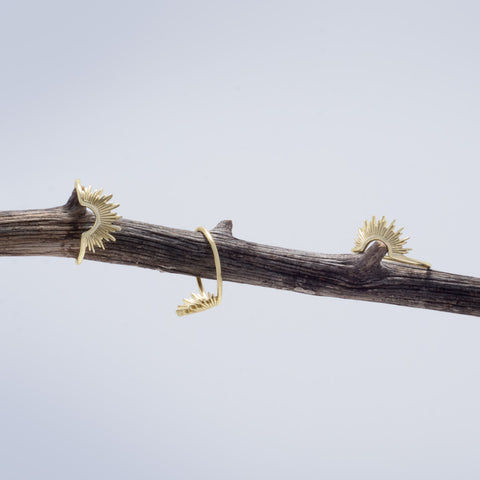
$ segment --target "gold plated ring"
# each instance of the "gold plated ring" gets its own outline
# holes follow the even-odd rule
[[[76,262],[81,265],[87,248],[94,253],[96,247],[105,248],[103,241],[116,241],[111,232],[121,231],[121,227],[112,223],[122,217],[111,211],[119,206],[118,204],[107,203],[114,195],[102,195],[103,189],[92,191],[91,185],[87,188],[81,185],[79,179],[76,179],[75,186],[78,200],[81,205],[89,208],[95,214],[95,221],[92,227],[81,235],[80,250]]]
[[[403,228],[395,231],[395,219],[389,226],[384,216],[377,222],[374,215],[371,221],[365,221],[363,227],[359,229],[357,238],[352,252],[357,253],[364,252],[368,245],[373,241],[377,240],[385,244],[388,251],[384,258],[386,260],[422,267],[427,269],[431,267],[429,263],[413,259],[404,255],[412,249],[404,247],[410,237],[400,238]]]
[[[184,298],[184,303],[178,306],[176,312],[178,316],[182,316],[199,312],[209,309],[220,304],[222,297],[222,281],[220,260],[217,248],[212,236],[208,230],[201,226],[195,230],[200,232],[205,236],[211,247],[213,254],[216,271],[217,287],[217,294],[216,296],[209,292],[205,292],[201,278],[197,277],[197,282],[200,290],[200,294],[192,293],[192,298]]]

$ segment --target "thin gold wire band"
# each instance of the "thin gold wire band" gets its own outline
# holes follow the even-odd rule
[[[223,284],[221,272],[221,266],[220,259],[214,239],[208,230],[205,227],[201,226],[195,230],[202,233],[209,243],[214,257],[214,262],[216,270],[217,290],[217,295],[215,296],[211,293],[205,291],[201,277],[196,277],[197,283],[200,290],[200,294],[192,293],[192,298],[184,298],[184,303],[178,306],[176,312],[178,316],[182,316],[199,312],[209,309],[220,304],[222,298]]]

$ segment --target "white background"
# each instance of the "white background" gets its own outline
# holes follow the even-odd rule
[[[383,215],[405,227],[413,257],[431,262],[434,269],[479,277],[478,166],[480,110],[479,11],[478,2],[254,1],[64,2],[6,1],[0,6],[0,210],[47,208],[65,203],[77,179],[113,194],[123,217],[178,228],[213,227],[220,219],[233,219],[236,237],[256,242],[324,253],[348,253],[363,219]],[[176,318],[175,307],[196,288],[194,278],[88,261],[77,267],[73,258],[0,258],[0,478],[14,479],[443,479],[480,478],[479,318],[370,303],[309,296],[226,282],[222,306],[195,316]]]

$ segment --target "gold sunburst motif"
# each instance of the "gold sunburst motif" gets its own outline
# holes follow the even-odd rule
[[[121,227],[112,223],[123,218],[112,211],[120,205],[107,202],[114,196],[112,195],[102,195],[103,189],[93,191],[91,186],[86,187],[82,186],[78,178],[75,183],[78,200],[81,205],[89,208],[95,214],[95,221],[92,227],[87,231],[82,233],[81,239],[80,250],[76,263],[80,264],[83,260],[87,248],[94,253],[97,246],[105,250],[104,242],[109,241],[116,241],[112,233],[121,230]]]
[[[375,215],[371,221],[365,220],[363,227],[359,229],[358,236],[355,241],[355,245],[351,252],[358,253],[364,252],[368,245],[373,241],[378,240],[386,245],[388,252],[383,259],[393,261],[418,266],[429,269],[431,265],[428,263],[407,257],[404,255],[412,249],[404,247],[410,237],[400,238],[403,228],[395,231],[395,220],[388,225],[388,223],[384,216],[377,222]]]
[[[205,292],[201,278],[197,276],[197,282],[201,293],[192,293],[192,298],[184,298],[184,303],[178,306],[176,312],[178,316],[184,316],[190,314],[197,313],[214,307],[220,304],[222,297],[222,292],[223,288],[222,284],[221,267],[218,251],[215,243],[209,231],[203,227],[198,227],[196,230],[201,232],[206,238],[209,243],[213,253],[217,280],[217,294],[216,296],[209,292]]]
[[[184,298],[184,304],[177,306],[177,316],[184,316],[190,314],[197,313],[211,308],[217,306],[220,302],[216,296],[209,292],[205,292],[202,285],[200,294],[192,293],[192,298]]]

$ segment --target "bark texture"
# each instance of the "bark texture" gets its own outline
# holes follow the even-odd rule
[[[382,261],[387,249],[381,242],[375,242],[362,254],[319,254],[258,244],[233,237],[231,220],[223,220],[211,231],[220,255],[223,280],[228,281],[294,291],[309,294],[378,302],[480,316],[480,279]],[[95,254],[87,252],[84,259],[154,269],[171,273],[183,274],[215,279],[215,271],[211,249],[202,233],[171,228],[124,219],[115,222],[123,229],[115,234],[116,242],[107,242],[105,250],[98,249]],[[75,190],[65,205],[50,209],[0,212],[0,256],[22,256],[41,255],[77,258],[81,233],[93,225],[94,217],[87,209],[79,204]]]

